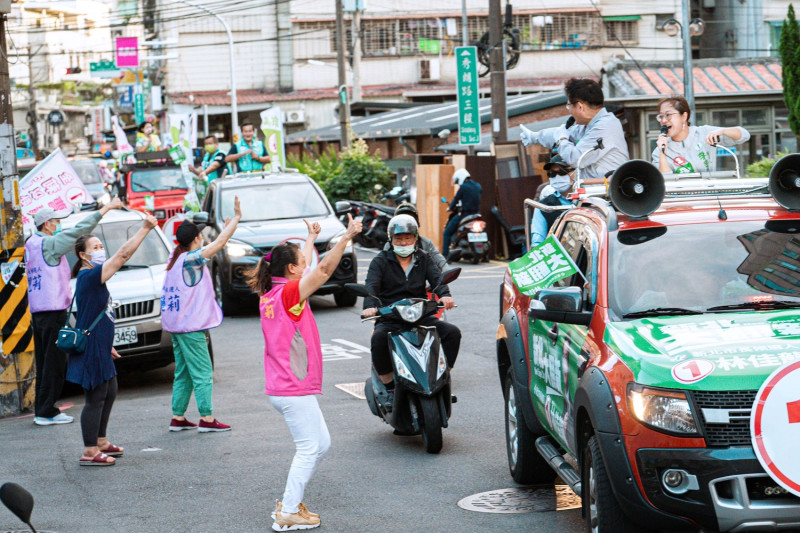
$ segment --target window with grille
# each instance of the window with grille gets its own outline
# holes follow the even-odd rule
[[[606,42],[610,44],[618,43],[620,41],[625,44],[639,44],[638,25],[639,20],[618,20],[616,21],[605,21],[605,26]]]
[[[587,48],[600,46],[602,39],[602,19],[595,11],[588,12],[536,14],[520,14],[514,15],[513,26],[519,28],[522,50],[543,50]]]

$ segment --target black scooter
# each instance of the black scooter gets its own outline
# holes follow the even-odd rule
[[[488,261],[488,254],[491,246],[486,229],[486,223],[483,219],[480,213],[466,216],[460,220],[455,234],[450,244],[447,257],[448,262],[456,262],[461,259],[470,260],[472,264],[476,264],[482,261]],[[450,218],[457,215],[455,213],[451,213]]]
[[[22,521],[28,526],[33,533],[36,533],[36,529],[31,525],[31,516],[34,505],[34,498],[28,491],[21,486],[15,483],[8,482],[0,486],[0,501]]]
[[[379,309],[376,317],[365,318],[364,321],[390,317],[406,326],[399,331],[390,334],[389,339],[395,386],[393,400],[389,408],[387,388],[380,380],[374,368],[365,384],[365,396],[371,412],[393,427],[398,435],[422,435],[426,451],[433,454],[439,453],[443,445],[442,428],[447,428],[453,400],[450,384],[450,375],[436,328],[417,324],[422,318],[436,314],[443,306],[433,299],[414,298],[401,300]],[[371,296],[363,284],[345,284],[346,289],[360,296]],[[442,285],[450,283],[459,276],[461,269],[457,268],[443,274]]]

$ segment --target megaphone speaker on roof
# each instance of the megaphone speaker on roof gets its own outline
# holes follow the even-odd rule
[[[609,182],[608,193],[612,204],[619,211],[633,217],[644,217],[655,211],[661,204],[665,195],[665,187],[663,175],[657,168],[648,162],[641,160],[632,160],[620,166],[612,175]]]
[[[770,172],[768,186],[770,193],[777,203],[789,210],[800,210],[800,154],[792,154],[783,157],[775,164]]]

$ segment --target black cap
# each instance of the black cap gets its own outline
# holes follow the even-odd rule
[[[175,238],[181,245],[187,246],[194,240],[201,231],[205,228],[206,224],[196,224],[188,220],[184,220],[177,228],[175,234]]]
[[[551,158],[549,162],[544,164],[544,170],[549,170],[552,166],[557,165],[562,167],[566,169],[573,169],[559,154],[554,154]]]

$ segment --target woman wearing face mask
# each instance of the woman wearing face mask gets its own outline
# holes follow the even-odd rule
[[[66,380],[83,386],[85,397],[85,404],[81,414],[81,426],[84,448],[79,462],[80,466],[110,466],[116,463],[114,457],[122,456],[123,448],[111,444],[106,437],[107,426],[117,390],[116,372],[113,359],[120,357],[113,347],[114,331],[114,312],[106,283],[136,251],[147,235],[158,224],[154,216],[146,216],[139,231],[120,248],[111,258],[107,259],[103,243],[95,235],[85,235],[76,240],[75,251],[78,260],[72,268],[72,276],[77,278],[75,290],[75,301],[77,308],[76,328],[89,330],[93,323],[85,351],[77,355],[70,356],[66,376]]]
[[[543,166],[549,177],[549,183],[542,189],[540,203],[554,206],[571,204],[570,200],[565,197],[572,187],[574,169],[567,164],[557,153]],[[545,212],[537,208],[534,212],[531,224],[531,246],[535,246],[541,243],[546,237],[552,224],[563,211],[553,211]]]
[[[657,145],[652,154],[652,163],[663,173],[687,173],[716,171],[717,150],[715,144],[728,147],[747,142],[750,138],[749,132],[740,126],[721,128],[706,125],[698,127],[691,125],[691,110],[686,99],[678,94],[660,99],[658,105],[659,113],[657,117],[663,131],[657,141]]]
[[[137,152],[153,152],[161,149],[160,142],[158,136],[155,132],[153,125],[149,122],[145,122],[139,125],[136,140],[136,148]]]

